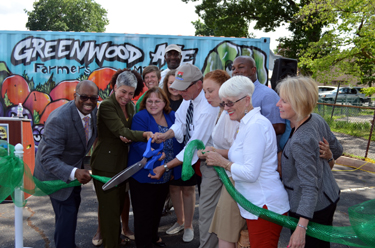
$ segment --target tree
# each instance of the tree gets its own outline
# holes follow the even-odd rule
[[[325,27],[326,31],[317,42],[311,42],[300,58],[301,64],[311,70],[314,78],[321,82],[330,82],[335,78],[342,75],[347,75],[360,78],[361,83],[371,85],[375,82],[375,13],[375,2],[372,0],[314,0],[302,8],[298,14],[300,19],[312,26],[323,23],[330,23]],[[310,15],[314,15],[318,18],[310,19]],[[310,28],[307,25],[306,29]]]
[[[25,26],[30,30],[41,30],[64,31],[75,31],[98,32],[105,32],[105,27],[109,22],[107,18],[107,11],[104,9],[97,3],[93,0],[40,0],[33,3],[34,10],[30,11],[24,10],[28,16],[28,21]]]
[[[285,57],[294,58],[298,58],[302,50],[306,48],[309,42],[318,41],[321,35],[321,30],[325,23],[317,23],[311,28],[307,29],[303,28],[309,23],[294,16],[302,7],[310,2],[310,0],[281,0],[275,1],[253,0],[203,0],[202,3],[196,6],[196,12],[206,25],[210,29],[214,30],[215,35],[220,36],[233,36],[240,37],[242,36],[249,37],[249,23],[255,20],[255,28],[266,32],[275,31],[276,28],[289,24],[288,29],[293,33],[292,37],[283,37],[278,40],[280,43],[280,49],[283,49]],[[198,0],[182,0],[183,2],[196,1]],[[238,31],[241,31],[239,36]]]
[[[209,36],[214,36],[215,34],[214,30],[210,28],[204,23],[200,22],[202,21],[198,19],[199,20],[195,21],[190,22],[194,25],[196,32],[195,30],[195,35],[198,36],[198,35]]]

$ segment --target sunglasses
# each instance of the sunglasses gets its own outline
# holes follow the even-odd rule
[[[241,98],[234,102],[228,101],[230,102],[225,103],[224,101],[221,103],[220,104],[221,107],[225,107],[225,106],[229,107],[233,107],[235,103],[236,103],[245,98],[247,97],[245,96]]]
[[[92,96],[90,97],[85,95],[81,95],[77,93],[76,93],[80,98],[80,100],[85,101],[89,100],[89,98],[92,102],[96,102],[99,98],[99,96]]]

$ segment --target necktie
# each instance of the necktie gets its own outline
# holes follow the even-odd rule
[[[84,126],[86,139],[86,144],[88,143],[89,137],[89,122],[90,118],[89,117],[85,117],[83,118],[84,122]]]
[[[186,118],[186,133],[184,137],[184,144],[186,145],[190,138],[190,127],[193,121],[193,115],[194,109],[192,101],[190,101],[190,103],[189,107],[187,111]]]

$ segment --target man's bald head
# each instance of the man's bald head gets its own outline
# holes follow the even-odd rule
[[[238,56],[234,61],[232,67],[232,76],[235,76],[240,75],[245,76],[249,78],[254,82],[258,79],[257,78],[256,64],[254,59],[248,56]]]

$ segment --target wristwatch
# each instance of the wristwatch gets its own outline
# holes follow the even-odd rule
[[[167,166],[167,164],[164,164],[165,171],[168,172],[170,170]]]
[[[331,157],[328,161],[329,164],[333,159],[334,161],[333,155],[332,158]]]

